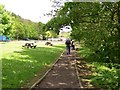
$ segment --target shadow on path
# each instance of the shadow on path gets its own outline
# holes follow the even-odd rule
[[[70,55],[66,55],[65,53],[60,57],[58,61],[54,66],[52,69],[41,82],[37,84],[34,88],[80,88],[79,83],[76,72],[75,67],[75,59],[74,61],[75,57],[75,51],[72,51]]]

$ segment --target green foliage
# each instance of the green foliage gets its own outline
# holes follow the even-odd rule
[[[49,28],[53,28],[56,30],[60,30],[57,28],[59,28],[65,25],[69,25],[73,28],[72,29],[71,37],[80,42],[80,41],[84,41],[86,47],[88,47],[93,53],[94,51],[94,55],[98,61],[102,60],[106,63],[120,63],[118,54],[120,50],[119,50],[118,46],[119,38],[119,31],[120,31],[118,27],[119,23],[118,24],[119,13],[118,8],[119,6],[117,2],[116,3],[110,2],[101,2],[103,3],[95,2],[86,2],[82,3],[74,2],[67,2],[57,13],[55,18],[54,18],[49,22],[46,24]]]
[[[113,68],[111,69],[105,66],[104,64],[95,63],[91,65],[94,65],[94,72],[97,72],[93,74],[93,78],[91,78],[92,82],[95,84],[97,85],[95,86],[99,86],[103,88],[112,89],[110,90],[115,89],[119,89],[117,88],[118,86],[118,78],[117,69]]]
[[[79,52],[81,56],[81,57],[85,58],[88,63],[89,61],[89,66],[93,66],[92,67],[93,74],[89,77],[91,78],[89,78],[92,84],[98,87],[100,87],[104,89],[115,90],[119,90],[120,88],[120,82],[119,84],[120,80],[120,71],[119,73],[120,69],[120,64],[109,63],[105,63],[103,62],[105,61],[101,60],[102,61],[96,60],[98,58],[94,58],[94,53],[87,48],[82,44],[81,48],[80,48]]]
[[[13,14],[14,18],[15,16],[14,21],[14,29],[15,29],[13,33],[13,37],[17,38],[18,39],[28,38],[33,39],[38,39],[40,34],[42,33],[40,33],[42,30],[42,26],[43,24],[39,22],[40,23],[35,23],[29,20],[23,19],[19,16],[17,16]]]
[[[53,31],[47,31],[46,33],[46,37],[49,38],[56,38],[57,36],[57,34]]]
[[[58,34],[59,34],[59,29],[61,28],[61,24],[58,23],[58,18],[54,18],[52,19],[43,27],[47,30],[52,30]]]
[[[119,52],[120,54],[120,47],[119,49],[120,43],[120,1],[118,2],[79,2],[81,3],[75,2],[68,2],[59,10],[54,18],[46,24],[48,28],[54,28],[54,30],[60,30],[58,29],[65,25],[69,25],[73,28],[72,29],[71,37],[77,41],[84,43],[84,49],[86,50],[82,50],[83,56],[84,57],[88,58],[89,60],[93,62],[97,62],[97,65],[93,65],[96,67],[95,70],[97,73],[93,79],[93,82],[97,83],[97,85],[99,84],[100,86],[104,88],[115,89],[120,89],[120,85],[119,81],[120,79],[120,75],[118,72],[117,68],[114,68],[114,66],[117,67],[115,66],[119,67],[120,61],[120,57]],[[87,49],[87,50],[85,49],[86,47]],[[106,64],[106,65],[103,64],[107,63]],[[106,68],[108,69],[103,69]]]
[[[12,17],[11,17],[9,12],[5,10],[3,5],[0,4],[0,35],[4,35],[8,37],[11,35],[12,29]]]

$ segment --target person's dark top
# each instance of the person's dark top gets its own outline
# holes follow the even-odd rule
[[[71,42],[69,39],[67,40],[66,40],[65,44],[67,45],[65,46],[70,46]]]

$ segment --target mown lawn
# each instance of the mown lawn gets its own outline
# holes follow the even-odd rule
[[[1,54],[0,58],[2,61],[2,87],[5,88],[18,88],[25,84],[27,80],[29,80],[34,77],[35,77],[37,73],[44,70],[46,66],[48,66],[52,65],[53,62],[58,58],[65,48],[66,47],[62,44],[55,44],[55,45],[51,47],[52,46],[46,46],[45,47],[44,42],[40,42],[36,43],[38,44],[37,48],[34,49],[22,48],[22,45],[26,42],[16,41],[14,42],[0,43],[2,47],[2,56]]]

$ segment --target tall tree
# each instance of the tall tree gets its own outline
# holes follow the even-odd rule
[[[10,35],[12,31],[12,17],[11,17],[9,12],[5,10],[3,5],[0,5],[0,34],[3,35],[8,36],[6,37],[10,36]]]
[[[118,34],[117,27],[118,19],[117,19],[119,15],[117,15],[116,11],[120,9],[117,8],[119,7],[118,3],[108,2],[84,2],[78,3],[80,2],[67,2],[56,14],[57,16],[55,17],[49,22],[45,25],[49,28],[52,28],[52,30],[58,30],[59,33],[59,28],[60,28],[64,25],[69,25],[72,27],[72,31],[71,36],[75,39],[79,41],[84,41],[85,46],[89,48],[95,55],[93,56],[96,56],[97,60],[102,60],[105,62],[115,63],[117,62],[118,64],[119,60],[118,55],[114,52],[118,52],[118,48],[116,43],[118,42]]]

